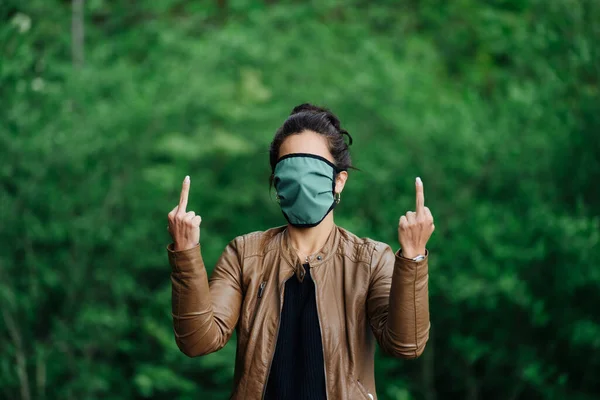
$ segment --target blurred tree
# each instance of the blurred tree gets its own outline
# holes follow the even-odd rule
[[[200,359],[188,359],[176,349],[171,329],[169,268],[166,259],[166,215],[178,199],[179,182],[187,173],[192,176],[190,207],[203,216],[202,239],[204,256],[210,266],[233,236],[285,223],[268,188],[268,145],[275,131],[294,105],[309,101],[332,107],[354,138],[353,157],[361,171],[352,172],[335,221],[361,236],[368,236],[396,247],[397,216],[413,207],[412,181],[417,174],[424,179],[428,204],[436,218],[430,275],[432,337],[423,358],[412,363],[378,356],[376,366],[379,399],[596,399],[600,393],[595,371],[600,370],[600,251],[600,193],[595,182],[600,174],[599,105],[600,51],[600,3],[592,0],[530,0],[367,2],[361,0],[316,2],[235,0],[230,2],[158,0],[153,2],[9,0],[0,5],[0,222],[0,397],[10,399],[228,398],[235,354],[234,340],[220,352]]]

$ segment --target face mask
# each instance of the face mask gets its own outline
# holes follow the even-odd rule
[[[314,227],[320,223],[336,205],[334,197],[335,177],[338,170],[330,161],[317,155],[300,153],[296,153],[281,157],[276,165],[274,173],[274,184],[282,211],[285,217],[290,224],[297,227]]]

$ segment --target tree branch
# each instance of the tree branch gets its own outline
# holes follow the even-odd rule
[[[26,359],[23,347],[23,341],[17,326],[11,314],[6,309],[2,309],[3,320],[15,347],[16,353],[15,351],[17,374],[19,378],[21,393],[21,398],[24,400],[30,400],[31,398],[29,383],[29,380],[26,367]]]
[[[83,66],[84,60],[84,0],[72,0],[72,23],[71,27],[72,31],[72,60],[73,66],[78,68]]]

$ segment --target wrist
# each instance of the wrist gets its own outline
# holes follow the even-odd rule
[[[402,248],[400,252],[400,255],[405,258],[412,259],[413,259],[420,255],[424,256],[426,254],[426,250],[424,248],[422,249],[414,250],[416,249],[406,248]]]
[[[173,250],[176,252],[188,250],[193,248],[199,245],[199,243],[193,244],[188,244],[180,245],[176,243],[174,243],[173,246]]]

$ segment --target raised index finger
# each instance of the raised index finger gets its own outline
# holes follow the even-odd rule
[[[190,177],[186,176],[183,182],[178,211],[181,212],[185,212],[187,207],[189,190],[190,184]]]
[[[415,184],[416,188],[416,211],[417,215],[421,215],[425,213],[424,207],[424,196],[423,183],[420,178],[421,177],[417,177],[416,180]]]

